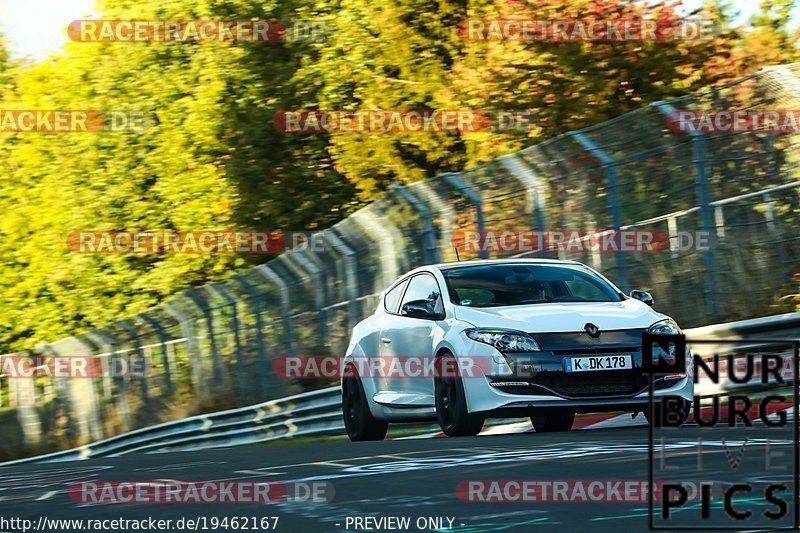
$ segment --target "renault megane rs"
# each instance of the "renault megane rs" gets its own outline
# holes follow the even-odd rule
[[[645,291],[632,291],[629,297],[597,271],[577,262],[540,259],[517,259],[467,262],[424,266],[405,274],[382,293],[376,312],[355,326],[343,365],[342,402],[346,431],[352,441],[384,439],[389,423],[437,420],[443,432],[451,437],[479,434],[487,417],[529,416],[536,432],[570,430],[577,413],[621,411],[643,412],[652,419],[647,407],[649,379],[642,371],[642,333],[680,334],[680,328],[671,318],[652,309],[653,298]],[[691,361],[687,350],[687,373],[659,376],[653,383],[655,401],[668,395],[681,398],[688,406],[692,399]]]

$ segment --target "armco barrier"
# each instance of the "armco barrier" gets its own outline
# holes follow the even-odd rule
[[[746,341],[749,338],[762,340],[777,339],[783,340],[792,339],[800,339],[800,313],[787,313],[785,314],[707,326],[686,330],[688,338],[709,340],[722,339],[742,339]],[[713,384],[704,374],[695,386],[697,395],[708,396],[734,390],[743,391],[752,391],[763,388],[760,381],[761,376],[754,372],[750,380],[744,383],[736,383],[728,381]],[[706,358],[713,353],[722,355],[733,349],[745,347],[750,350],[758,350],[771,351],[776,345],[755,341],[735,347],[729,344],[704,343],[692,346],[693,354]],[[793,356],[791,351],[782,352],[784,373],[784,379],[789,380],[794,379]],[[736,375],[740,376],[744,373],[739,371]]]
[[[115,457],[136,452],[150,453],[188,451],[245,445],[305,436],[345,435],[340,406],[341,389],[337,386],[235,409],[191,417],[130,432],[70,450],[3,463],[0,467],[24,463],[73,461],[99,457]],[[686,330],[687,337],[697,339],[745,339],[755,335],[761,338],[800,338],[800,312],[708,326]],[[695,390],[698,395],[709,395],[733,388],[724,382],[718,385],[701,381]],[[736,386],[755,391],[759,385],[755,382]]]
[[[340,387],[332,387],[279,399],[241,408],[195,416],[181,420],[152,426],[65,451],[2,463],[3,466],[33,462],[55,462],[81,460],[96,457],[114,457],[134,452],[145,452],[193,450],[225,446],[234,446],[307,435],[341,434],[344,430],[340,410]]]

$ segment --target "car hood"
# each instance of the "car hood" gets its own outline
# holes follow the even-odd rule
[[[635,299],[629,299],[621,302],[584,302],[552,303],[490,308],[475,308],[456,306],[455,311],[456,318],[469,323],[476,327],[489,327],[514,329],[531,333],[558,332],[576,332],[583,331],[586,324],[591,322],[604,331],[625,329],[644,328],[668,317],[657,312],[645,304]]]

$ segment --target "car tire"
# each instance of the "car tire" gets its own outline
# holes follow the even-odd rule
[[[657,429],[666,426],[663,422],[663,413],[661,409],[662,404],[657,402],[655,412],[657,416],[653,416],[649,408],[645,408],[643,413],[649,424],[653,424]],[[684,406],[683,415],[676,425],[674,422],[668,425],[670,427],[679,427],[687,421],[689,416],[691,406],[691,402],[683,400]]]
[[[376,419],[370,411],[363,385],[354,367],[348,366],[345,370],[342,386],[342,409],[346,432],[351,441],[375,441],[384,439],[388,430],[388,422]]]
[[[475,436],[482,430],[485,418],[481,413],[469,413],[462,380],[456,371],[442,372],[444,368],[453,370],[457,369],[455,357],[451,354],[446,353],[436,359],[436,376],[434,380],[434,390],[436,413],[438,423],[443,432],[449,437],[466,436]]]
[[[571,429],[575,419],[575,411],[567,409],[548,409],[535,412],[530,418],[532,425],[536,432],[547,432],[568,431]]]

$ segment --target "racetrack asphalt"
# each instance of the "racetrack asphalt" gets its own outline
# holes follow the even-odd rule
[[[531,432],[461,438],[405,439],[363,443],[336,442],[271,446],[256,446],[191,452],[138,455],[62,463],[18,465],[0,468],[0,517],[27,518],[37,525],[40,517],[71,519],[153,518],[157,519],[204,518],[207,531],[226,531],[211,528],[209,520],[227,517],[278,517],[276,531],[304,532],[329,531],[451,531],[465,533],[492,531],[648,531],[648,502],[587,501],[551,502],[464,502],[456,495],[458,485],[468,480],[607,481],[648,481],[648,430],[645,426],[550,433]],[[753,531],[792,524],[794,509],[792,481],[794,451],[791,424],[772,428],[759,423],[751,427],[698,427],[691,424],[678,429],[656,429],[654,467],[657,481],[713,482],[710,518],[703,521],[699,501],[689,501],[667,522],[657,520],[656,526],[679,532],[691,526],[724,525]],[[218,480],[285,482],[292,492],[299,484],[324,483],[331,501],[299,501],[268,504],[83,504],[71,500],[66,489],[76,481],[211,481]],[[748,521],[734,521],[726,516],[721,493],[735,483],[748,483],[754,487],[749,494],[740,492],[733,501],[738,511],[749,510],[754,514]],[[786,491],[778,493],[788,506],[783,518],[769,521],[762,513],[779,509],[763,497],[768,483],[785,483]],[[366,516],[375,519],[392,517],[409,518],[409,526],[400,528],[397,523],[365,521]]]

